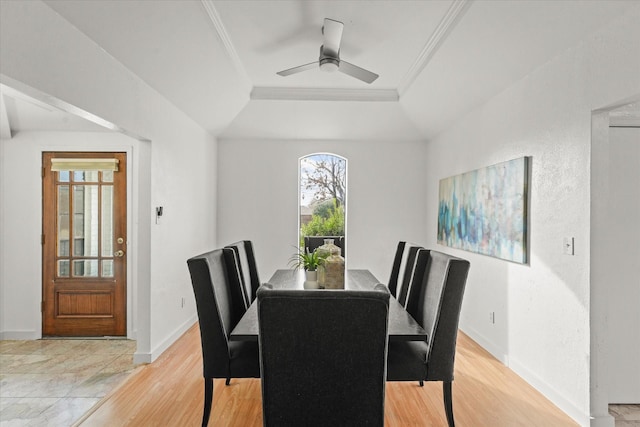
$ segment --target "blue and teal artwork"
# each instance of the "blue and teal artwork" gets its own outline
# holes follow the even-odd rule
[[[439,186],[438,243],[444,245],[520,263],[527,263],[527,225],[528,157],[523,157],[440,180]]]

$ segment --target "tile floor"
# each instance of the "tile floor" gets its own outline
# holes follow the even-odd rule
[[[615,417],[615,427],[640,427],[640,405],[609,405],[609,413]]]
[[[133,354],[136,348],[135,340],[100,340],[82,339],[17,341],[10,340],[0,341],[0,427],[27,426],[70,426],[133,371]]]

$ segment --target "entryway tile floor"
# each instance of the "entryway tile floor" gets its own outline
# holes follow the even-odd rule
[[[96,404],[111,390],[126,379],[134,371],[133,358],[136,347],[136,341],[122,339],[47,339],[27,341],[7,340],[0,341],[0,427],[35,426],[70,426]]]
[[[633,405],[609,405],[609,412],[615,419],[615,427],[640,427],[640,404],[635,404]]]

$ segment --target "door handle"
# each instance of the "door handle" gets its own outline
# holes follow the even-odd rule
[[[122,250],[117,250],[116,252],[115,250],[114,256],[117,257],[123,257],[124,255],[124,251]]]

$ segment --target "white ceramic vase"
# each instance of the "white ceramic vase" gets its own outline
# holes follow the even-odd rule
[[[318,289],[319,285],[317,280],[317,276],[318,272],[314,271],[306,270],[305,272],[305,276],[304,289]]]

